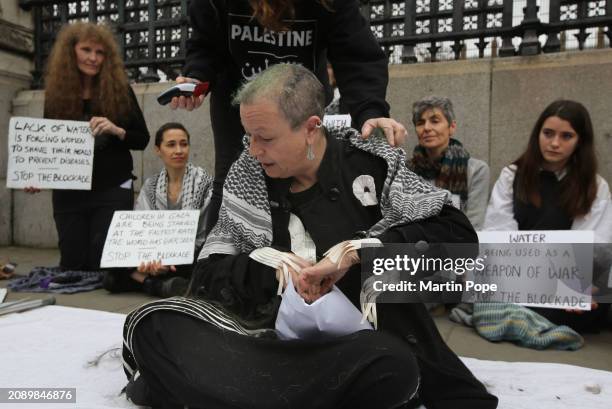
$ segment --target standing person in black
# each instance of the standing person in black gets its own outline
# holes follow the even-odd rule
[[[56,119],[88,121],[95,141],[91,190],[53,190],[53,212],[58,234],[61,258],[60,267],[65,270],[96,270],[100,268],[100,261],[107,232],[115,210],[133,210],[133,165],[130,150],[144,150],[150,138],[143,115],[128,81],[120,54],[112,32],[106,27],[89,23],[76,23],[64,27],[58,35],[50,55],[45,80],[45,118]],[[36,186],[25,190],[32,192],[37,191]]]
[[[208,229],[213,227],[221,201],[222,187],[229,168],[242,150],[242,137],[244,133],[237,108],[231,104],[231,97],[242,83],[249,81],[269,66],[280,63],[300,64],[312,71],[323,84],[329,84],[327,73],[327,59],[333,64],[342,100],[352,117],[353,125],[367,138],[376,127],[381,127],[392,146],[401,143],[407,133],[404,126],[389,118],[389,105],[385,100],[388,77],[387,58],[373,36],[369,26],[360,13],[358,0],[191,0],[189,16],[193,33],[188,43],[184,77],[177,78],[177,82],[209,82],[211,91],[210,112],[215,144],[215,179]],[[200,106],[204,97],[195,98],[175,97],[170,106],[191,110]],[[326,104],[330,103],[333,96],[331,88],[326,85]]]

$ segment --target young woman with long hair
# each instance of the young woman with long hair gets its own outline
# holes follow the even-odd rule
[[[493,189],[485,218],[485,230],[593,230],[595,243],[612,243],[612,203],[608,184],[597,172],[593,127],[589,113],[582,104],[569,100],[557,100],[549,105],[538,118],[531,133],[526,151],[510,165],[503,169]],[[538,312],[557,324],[566,324],[579,331],[589,329],[598,322],[607,307],[585,314],[569,314],[562,310],[539,308]]]
[[[144,150],[150,138],[143,116],[127,78],[120,53],[112,32],[107,27],[90,23],[75,23],[63,27],[56,39],[48,60],[45,78],[45,118],[88,121],[95,141],[91,191],[75,190],[53,190],[53,211],[58,234],[61,258],[60,267],[66,270],[98,270],[106,235],[115,210],[131,210],[133,206],[133,165],[130,150]]]

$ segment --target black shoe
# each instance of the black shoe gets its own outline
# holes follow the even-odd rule
[[[116,293],[132,291],[140,291],[142,288],[142,284],[134,280],[130,276],[130,272],[121,268],[120,270],[112,270],[106,271],[104,276],[103,283],[103,288],[112,293]]]
[[[137,405],[142,406],[152,406],[153,399],[150,390],[143,377],[137,371],[130,379],[125,389],[126,396],[129,401]]]
[[[189,281],[182,277],[173,277],[164,281],[161,288],[161,297],[166,298],[177,296],[185,296],[187,292]]]
[[[146,294],[157,297],[162,297],[161,292],[163,281],[159,277],[147,276],[143,283],[143,290]]]
[[[164,277],[152,277],[150,276],[145,279],[143,286],[144,292],[152,296],[167,298],[175,296],[183,296],[186,294],[189,282],[187,279],[180,277],[162,278]]]

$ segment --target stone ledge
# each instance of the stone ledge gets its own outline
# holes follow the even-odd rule
[[[0,49],[12,52],[23,56],[32,57],[34,53],[34,31],[23,27],[0,18]]]

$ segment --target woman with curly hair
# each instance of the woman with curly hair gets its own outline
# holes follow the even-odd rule
[[[133,165],[130,150],[144,150],[150,138],[143,115],[128,81],[118,47],[111,31],[106,27],[89,23],[77,23],[62,27],[49,56],[45,79],[45,118],[88,121],[95,141],[91,191],[73,190],[54,190],[52,197],[54,217],[58,234],[61,259],[60,268],[67,270],[99,270],[100,260],[109,225],[115,210],[131,210],[133,206]],[[37,191],[31,187],[28,191]]]

